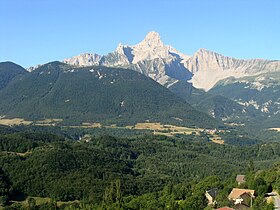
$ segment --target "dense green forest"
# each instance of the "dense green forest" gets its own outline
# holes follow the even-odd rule
[[[148,133],[126,134],[121,137],[110,136],[100,131],[94,136],[94,129],[89,137],[84,130],[74,129],[64,131],[60,128],[20,127],[0,127],[0,175],[1,179],[0,188],[1,204],[7,209],[54,209],[57,201],[77,201],[76,204],[66,204],[56,207],[62,209],[157,209],[203,209],[208,205],[204,194],[205,190],[214,187],[219,189],[218,206],[230,205],[226,198],[231,188],[237,185],[234,181],[236,174],[248,174],[248,179],[245,187],[256,189],[261,197],[253,205],[267,206],[263,201],[264,194],[272,187],[278,191],[280,187],[279,166],[275,163],[280,162],[280,143],[273,142],[265,144],[253,141],[249,144],[240,144],[237,134],[227,135],[229,144],[221,145],[209,142],[207,135],[182,135],[171,138],[164,136],[154,136]],[[51,198],[51,202],[40,205],[30,196]],[[27,206],[15,201],[27,199]],[[83,135],[88,137],[74,140]],[[249,139],[243,139],[244,143]]]
[[[100,122],[110,124],[116,123],[120,125],[128,125],[146,121],[168,123],[175,123],[183,125],[195,125],[205,127],[216,127],[221,124],[219,121],[195,109],[187,102],[153,80],[147,77],[142,74],[132,70],[100,66],[80,67],[75,67],[59,62],[52,62],[41,66],[31,72],[22,73],[22,67],[9,62],[0,63],[0,75],[4,74],[8,77],[13,79],[4,78],[5,82],[0,82],[0,98],[5,99],[0,101],[0,116],[4,116],[7,118],[22,118],[30,120],[37,120],[49,118],[58,118],[63,120],[60,124],[69,125],[79,125],[90,122]]]

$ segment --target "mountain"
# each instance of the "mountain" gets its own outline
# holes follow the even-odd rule
[[[26,70],[20,66],[11,62],[3,62],[1,63],[0,64],[0,91],[3,88],[12,80],[17,76],[21,75],[26,73]]]
[[[177,80],[186,80],[191,79],[192,75],[184,66],[183,61],[190,57],[179,52],[171,46],[164,45],[160,38],[160,35],[156,32],[149,32],[143,41],[139,43],[134,46],[119,44],[115,51],[106,55],[102,56],[94,54],[83,54],[70,58],[64,60],[63,62],[68,64],[82,66],[98,65],[114,67],[120,67],[135,70],[145,75],[150,77],[161,84],[167,86],[171,84]]]
[[[246,60],[229,57],[204,49],[200,49],[191,56],[179,52],[174,48],[164,44],[161,40],[160,35],[156,32],[149,32],[143,41],[133,46],[119,44],[115,51],[106,55],[91,54],[87,53],[64,60],[63,62],[69,64],[77,66],[86,66],[95,65],[120,68],[131,69],[141,73],[151,78],[162,85],[169,88],[173,92],[201,111],[213,116],[226,122],[251,123],[263,123],[267,121],[266,125],[274,126],[278,127],[279,97],[275,92],[278,92],[280,86],[267,87],[280,82],[280,61],[259,59],[252,59]]]
[[[211,127],[218,125],[217,121],[205,114],[195,110],[193,107],[164,87],[142,74],[132,70],[100,66],[81,67],[77,67],[58,62],[52,62],[41,66],[32,72],[21,75],[21,77],[10,82],[0,92],[0,115],[4,115],[8,118],[12,118],[17,117],[29,119],[62,118],[65,124],[69,124],[76,125],[85,122],[102,122],[110,124],[114,123],[125,124],[130,124],[147,121]]]
[[[279,127],[280,123],[280,72],[273,72],[267,73],[259,74],[255,76],[249,76],[241,78],[228,78],[218,82],[208,93],[223,95],[228,97],[241,105],[246,108],[254,111],[258,117],[263,117],[259,119],[261,120],[254,122],[261,124],[265,127]]]
[[[135,70],[148,76],[163,85],[169,87],[177,81],[188,81],[193,84],[194,87],[208,91],[219,81],[229,77],[240,78],[264,73],[279,72],[280,70],[280,61],[273,61],[261,59],[252,59],[246,60],[229,57],[204,49],[200,49],[191,56],[189,56],[179,52],[173,47],[166,45],[161,41],[160,36],[157,32],[149,32],[143,41],[133,46],[120,44],[115,51],[103,56],[88,53],[66,59],[62,62],[73,65],[87,66],[92,65],[100,65],[127,68]]]

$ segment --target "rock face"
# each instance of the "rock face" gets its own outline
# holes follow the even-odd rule
[[[99,65],[99,64],[101,57],[100,55],[96,54],[85,53],[71,58],[65,59],[64,62],[65,63],[78,66],[84,66]]]
[[[183,61],[189,58],[189,56],[179,53],[177,50],[170,46],[164,45],[160,38],[160,35],[156,32],[149,32],[143,41],[139,43],[134,46],[130,46],[121,44],[118,45],[117,49],[113,52],[101,57],[95,54],[84,54],[70,58],[64,60],[63,62],[68,64],[81,66],[100,65],[114,67],[119,67],[132,69],[142,73],[150,77],[161,84],[166,86],[170,85],[178,80],[189,80],[192,76],[191,72],[186,69],[183,63]]]
[[[222,55],[208,50],[202,49],[198,50],[192,57],[181,53],[172,47],[164,44],[160,39],[160,35],[156,32],[149,32],[143,41],[133,46],[119,44],[115,51],[106,55],[102,56],[95,54],[84,54],[66,59],[62,62],[69,64],[79,66],[101,65],[105,66],[116,67],[129,68],[142,73],[163,85],[169,87],[178,81],[188,81],[192,83],[194,87],[203,89],[207,91],[209,90],[219,81],[229,77],[239,78],[266,73],[280,71],[280,61],[273,61],[258,59],[245,60],[228,57]]]
[[[280,61],[272,61],[260,59],[243,60],[224,56],[220,54],[210,51],[204,49],[200,49],[190,58],[185,62],[185,67],[192,72],[194,76],[192,77],[191,81],[195,87],[200,88],[207,90],[211,89],[217,82],[223,79],[230,77],[240,78],[246,76],[254,75],[263,73],[267,72],[271,72],[280,71]]]

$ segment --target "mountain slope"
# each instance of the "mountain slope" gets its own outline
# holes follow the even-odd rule
[[[0,91],[0,114],[9,117],[21,117],[29,119],[56,118],[62,118],[64,123],[73,124],[79,124],[83,122],[94,122],[117,123],[129,124],[137,122],[142,122],[147,120],[156,122],[173,123],[189,125],[206,126],[214,126],[218,124],[216,120],[196,110],[183,100],[173,94],[169,90],[141,74],[131,70],[110,68],[100,66],[82,67],[75,67],[58,62],[53,62],[42,66],[27,74],[19,80],[10,82],[5,88]]]
[[[171,91],[180,97],[185,100],[198,110],[202,111],[215,118],[221,120],[225,122],[230,122],[230,123],[234,122],[243,124],[249,120],[255,120],[257,115],[256,111],[249,108],[227,97],[227,94],[221,95],[216,93],[206,92],[201,89],[197,89],[193,87],[190,83],[180,81],[169,87]]]
[[[253,76],[245,77],[237,79],[235,78],[230,78],[220,81],[214,88],[210,90],[210,93],[217,94],[230,97],[233,100],[247,108],[255,112],[257,116],[262,117],[260,121],[254,122],[261,124],[265,127],[279,127],[280,123],[280,73],[276,72],[268,73]]]

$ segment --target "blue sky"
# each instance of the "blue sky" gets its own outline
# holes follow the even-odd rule
[[[163,42],[174,47],[183,53],[191,55],[200,48],[205,48],[229,56],[240,58],[262,58],[280,60],[280,0],[274,0],[155,0],[44,0],[0,0],[0,61],[12,61],[26,67],[49,62],[55,60],[59,60],[86,52],[102,54],[106,54],[116,49],[119,42],[132,45],[141,41],[150,30],[160,32]]]

